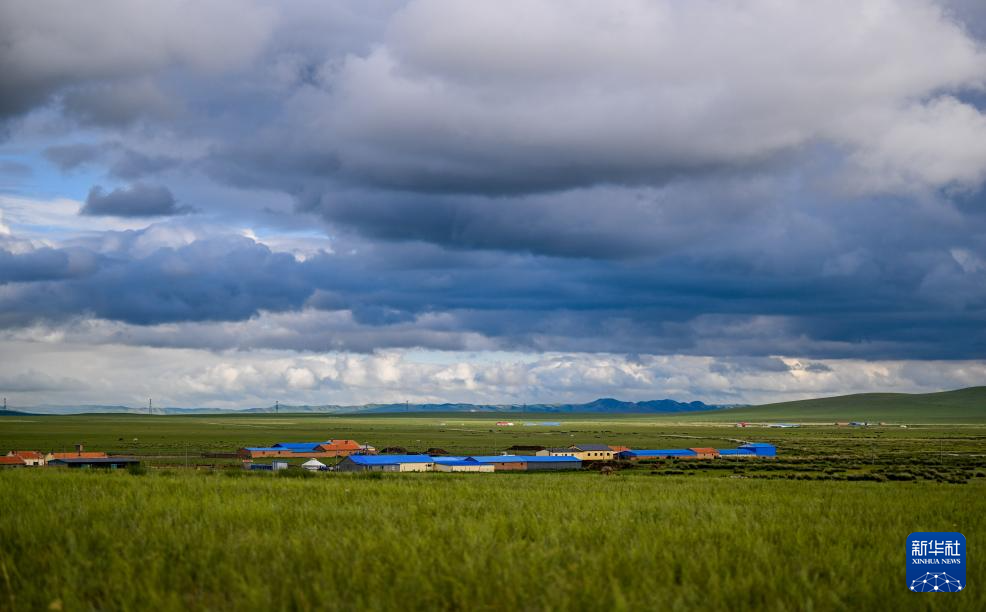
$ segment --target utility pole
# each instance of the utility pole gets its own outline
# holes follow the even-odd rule
[[[407,400],[405,401],[406,409],[406,413],[409,413],[409,401]]]
[[[279,412],[279,400],[276,400],[275,403],[275,414],[278,414]]]
[[[150,397],[148,400],[148,415],[151,415],[152,413],[152,400]]]

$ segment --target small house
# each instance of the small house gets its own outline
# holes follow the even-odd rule
[[[26,467],[26,463],[22,458],[15,456],[0,456],[0,468],[17,468]]]
[[[613,459],[616,453],[610,446],[599,444],[582,444],[569,446],[568,454],[574,455],[583,461],[608,461]]]
[[[7,457],[20,457],[28,467],[40,467],[45,465],[45,460],[44,455],[37,451],[11,451],[7,453]]]
[[[706,448],[692,448],[688,449],[695,453],[695,458],[702,459],[713,459],[718,458],[719,454],[718,450],[711,448]]]
[[[319,445],[317,449],[324,453],[326,457],[342,457],[361,452],[363,446],[353,440],[337,440],[333,439]]]

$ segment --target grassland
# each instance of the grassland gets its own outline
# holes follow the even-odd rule
[[[909,594],[904,585],[904,538],[912,531],[962,531],[974,552],[986,536],[986,425],[973,423],[850,428],[820,425],[792,429],[740,428],[681,415],[565,415],[559,427],[496,427],[497,414],[338,416],[305,415],[8,417],[0,420],[0,449],[61,450],[81,441],[89,448],[140,456],[150,468],[139,474],[36,469],[0,471],[0,610],[79,609],[572,610],[694,610],[986,609],[986,569],[971,551],[967,591],[954,595]],[[768,441],[779,447],[777,460],[665,461],[637,464],[607,477],[595,472],[544,474],[419,474],[385,475],[245,473],[235,461],[202,456],[246,445],[343,437],[419,451],[438,446],[454,453],[488,453],[518,444],[554,446],[591,442],[647,447],[732,446],[741,441]]]
[[[845,420],[921,424],[967,424],[982,423],[986,418],[986,387],[971,387],[958,390],[926,394],[872,393],[823,398],[777,403],[710,413],[707,420],[717,421],[726,420],[815,422],[830,422]]]
[[[293,415],[167,416],[121,415],[38,416],[0,417],[0,451],[13,447],[44,450],[70,450],[77,443],[112,452],[145,455],[178,455],[230,451],[245,445],[264,445],[279,441],[301,441],[329,438],[353,438],[379,447],[398,446],[421,450],[437,446],[456,453],[491,453],[515,444],[566,446],[574,442],[623,444],[636,448],[657,448],[704,445],[729,446],[741,441],[766,441],[780,444],[803,437],[814,440],[820,436],[836,444],[856,444],[875,436],[923,442],[946,440],[986,434],[986,407],[976,412],[968,411],[966,423],[942,423],[930,420],[924,425],[912,420],[906,429],[894,424],[883,427],[860,428],[834,427],[834,420],[802,429],[734,428],[737,418],[712,419],[707,412],[682,415],[621,415],[573,414],[550,418],[562,424],[556,427],[523,427],[519,422],[544,420],[544,415],[515,415],[510,417],[518,426],[501,427],[494,424],[503,417],[495,413],[351,416]]]
[[[605,477],[596,474],[392,475],[376,478],[331,474],[304,478],[156,470],[146,475],[25,470],[0,472],[0,609],[37,610],[59,605],[66,610],[204,609],[445,610],[691,610],[986,609],[986,590],[972,587],[958,595],[918,595],[906,591],[904,576],[904,537],[914,530],[961,530],[973,547],[986,536],[986,515],[981,510],[986,484],[771,481],[652,476],[644,471]],[[984,584],[983,565],[972,563],[968,584]]]

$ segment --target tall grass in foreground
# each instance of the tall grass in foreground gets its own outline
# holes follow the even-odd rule
[[[393,475],[378,478],[338,475],[291,479],[268,475],[170,474],[83,473],[52,470],[13,470],[0,473],[0,610],[41,610],[60,603],[64,610],[298,609],[343,610],[792,610],[986,609],[986,572],[978,561],[986,534],[982,484],[814,482],[662,477],[628,473],[605,478],[595,474]],[[907,593],[904,576],[904,539],[909,532],[924,530],[962,530],[969,543],[969,589],[956,595]]]

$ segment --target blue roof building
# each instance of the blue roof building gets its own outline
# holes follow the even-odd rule
[[[617,454],[617,458],[623,460],[642,460],[668,458],[693,458],[698,455],[692,449],[657,449],[655,450],[634,450],[622,451]]]
[[[749,443],[739,446],[740,449],[748,450],[758,457],[776,457],[776,448],[774,445],[766,443]]]
[[[426,471],[431,470],[435,463],[435,459],[427,455],[349,455],[335,467],[337,471],[382,471],[393,472]]]
[[[277,443],[273,445],[273,449],[282,449],[289,450],[292,452],[313,452],[319,450],[318,447],[325,443],[322,442],[308,442],[304,443]]]
[[[432,456],[433,461],[436,463],[449,463],[459,461],[470,461],[475,463],[477,461],[473,458],[462,456]]]
[[[494,455],[492,456],[474,456],[470,458],[482,463],[493,464],[497,471],[535,471],[581,469],[582,462],[579,458],[571,455],[559,456],[504,455]]]

